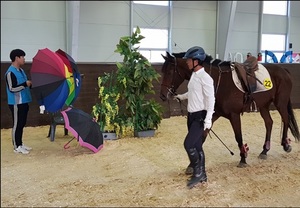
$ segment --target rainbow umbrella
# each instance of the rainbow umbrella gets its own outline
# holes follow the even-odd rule
[[[69,94],[67,99],[66,100],[65,104],[68,106],[72,105],[78,96],[81,86],[81,78],[80,73],[76,64],[73,58],[68,54],[64,51],[60,49],[58,49],[55,53],[59,56],[67,67],[68,70],[66,71],[67,77],[70,77],[70,79],[67,79],[68,84],[69,88]]]
[[[48,48],[44,48],[39,50],[33,58],[32,66],[30,71],[32,82],[32,89],[40,105],[44,105],[46,110],[53,113],[57,111],[62,109],[69,94],[69,90],[68,79],[70,79],[70,73],[67,72],[68,68],[59,56]]]

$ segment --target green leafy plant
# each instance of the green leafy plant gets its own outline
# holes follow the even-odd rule
[[[140,29],[138,26],[136,30],[131,36],[121,37],[119,42],[115,51],[116,52],[123,56],[123,63],[117,62],[116,64],[118,69],[117,72],[117,80],[116,85],[121,95],[122,100],[126,103],[123,110],[122,108],[122,113],[131,121],[134,127],[134,131],[141,131],[153,129],[156,129],[162,120],[162,109],[161,105],[153,100],[146,100],[145,96],[149,94],[154,94],[153,85],[152,81],[157,81],[160,76],[145,57],[138,51],[138,47],[134,47],[145,37],[141,35]]]
[[[94,105],[92,109],[92,114],[95,118],[96,122],[100,125],[100,130],[103,132],[114,132],[118,135],[119,135],[121,128],[118,120],[118,116],[119,110],[118,101],[120,97],[120,94],[117,89],[114,82],[115,80],[115,76],[112,71],[112,73],[105,73],[103,77],[99,76],[98,79],[99,95],[98,93],[99,102]]]
[[[152,99],[148,101],[143,102],[145,103],[141,106],[140,112],[143,112],[137,114],[137,120],[136,120],[138,123],[137,127],[137,131],[139,131],[157,129],[159,124],[160,124],[162,117],[162,106],[158,103]]]

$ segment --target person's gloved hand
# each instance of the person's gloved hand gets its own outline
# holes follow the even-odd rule
[[[40,114],[44,114],[45,108],[44,104],[43,106],[42,104],[40,107]]]
[[[211,121],[204,121],[204,130],[210,130],[212,126],[212,125]]]
[[[207,130],[210,130],[212,126],[212,118],[213,112],[209,111],[208,111],[205,118],[204,123],[204,132],[207,128]]]
[[[173,99],[179,101],[184,99],[184,95],[180,94],[173,96]]]
[[[32,86],[32,82],[29,80],[27,80],[26,83],[27,87],[31,88]]]

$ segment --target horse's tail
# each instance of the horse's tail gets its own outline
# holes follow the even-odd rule
[[[295,118],[291,103],[291,102],[289,99],[288,106],[288,126],[292,134],[298,142],[300,139],[300,135],[298,125]]]

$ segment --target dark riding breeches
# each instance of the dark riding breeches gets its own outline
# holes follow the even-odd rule
[[[206,115],[206,111],[197,111],[199,112],[188,113],[187,125],[188,129],[188,133],[185,139],[184,143],[184,147],[187,152],[191,149],[195,147],[198,152],[202,151],[203,138],[204,130],[204,120]]]

